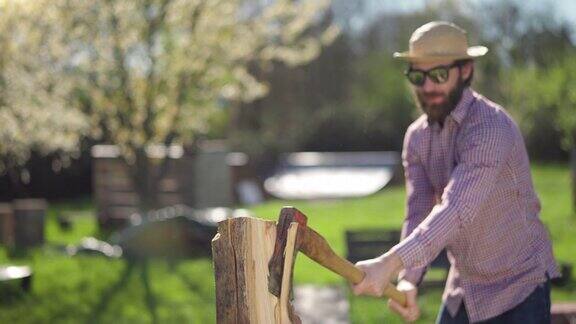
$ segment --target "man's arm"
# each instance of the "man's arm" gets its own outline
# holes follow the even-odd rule
[[[434,197],[433,188],[426,173],[421,159],[417,152],[415,139],[412,132],[408,131],[403,145],[402,160],[405,174],[407,202],[406,207],[406,216],[403,224],[401,238],[403,241],[415,229],[430,212],[434,205]],[[404,269],[399,274],[399,281],[406,280],[415,285],[419,284],[426,270],[426,266],[421,267]]]
[[[414,135],[414,130],[409,128],[405,136],[402,155],[403,165],[405,170],[405,174],[407,190],[407,211],[406,218],[404,223],[402,237],[406,237],[428,214],[434,203],[433,190],[417,152],[418,140]],[[386,287],[399,270],[403,269],[402,260],[396,255],[388,252],[376,258],[358,262],[356,265],[366,273],[365,279],[360,283],[352,287],[355,294],[364,294],[376,296],[381,296]],[[399,276],[399,282],[403,283],[407,281],[415,285],[419,282],[424,272],[425,267],[405,269]],[[412,306],[416,305],[416,290],[407,295]]]
[[[426,265],[465,227],[471,222],[492,191],[498,175],[503,167],[508,156],[512,150],[514,143],[512,128],[506,122],[499,120],[494,120],[492,124],[479,125],[464,136],[465,146],[460,154],[461,160],[452,173],[448,184],[443,192],[441,204],[435,206],[426,218],[408,237],[393,248],[390,252],[398,255],[406,268],[422,267]]]

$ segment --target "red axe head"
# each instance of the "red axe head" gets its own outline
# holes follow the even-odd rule
[[[302,229],[307,223],[307,217],[294,207],[283,207],[280,213],[279,219],[276,228],[276,237],[273,254],[269,262],[269,266],[268,287],[270,292],[276,296],[280,297],[282,277],[283,276],[284,262],[285,258],[284,253],[286,246],[287,235],[291,222],[297,222]],[[298,238],[294,249],[294,253],[297,253],[298,249]]]

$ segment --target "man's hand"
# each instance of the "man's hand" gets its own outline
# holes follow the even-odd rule
[[[355,264],[357,267],[362,270],[365,274],[364,280],[353,286],[353,291],[355,295],[367,295],[377,297],[381,297],[385,289],[390,283],[391,279],[395,277],[397,273],[402,267],[402,261],[395,253],[387,253],[377,258],[361,261]]]
[[[389,308],[394,312],[398,314],[404,318],[407,322],[411,322],[415,321],[419,318],[420,314],[420,310],[417,301],[417,288],[411,283],[405,280],[401,280],[397,285],[397,289],[406,293],[407,306],[404,306],[393,300],[389,298],[388,304]]]

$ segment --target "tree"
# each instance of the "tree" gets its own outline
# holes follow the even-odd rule
[[[87,125],[81,112],[68,109],[66,85],[60,85],[57,76],[44,69],[43,65],[47,63],[42,55],[37,55],[40,51],[38,40],[30,31],[34,21],[30,15],[33,5],[22,2],[3,2],[0,6],[0,125],[0,174],[8,173],[16,189],[23,192],[21,184],[29,181],[24,165],[34,151],[42,155],[52,154],[62,162],[68,162],[70,157],[78,153],[78,142],[87,129]]]
[[[153,165],[146,152],[151,145],[191,144],[202,134],[209,131],[209,121],[214,115],[236,102],[250,101],[265,95],[268,87],[250,73],[250,65],[269,66],[271,62],[279,61],[294,66],[308,62],[318,55],[323,45],[331,42],[339,32],[333,25],[312,34],[311,28],[317,22],[328,5],[328,1],[295,1],[291,0],[263,1],[231,0],[135,0],[126,1],[41,0],[38,6],[36,32],[42,40],[42,51],[53,63],[50,67],[74,97],[73,104],[88,117],[92,130],[91,135],[119,147],[122,159],[131,166],[131,176],[143,210],[157,207],[157,187],[164,174],[168,159],[164,158],[160,165]]]
[[[516,68],[510,75],[508,84],[511,103],[518,113],[535,124],[540,123],[542,120],[532,117],[539,114],[551,116],[555,127],[562,135],[562,145],[571,155],[573,202],[573,208],[576,213],[576,90],[576,53],[572,52],[547,68],[540,68],[536,66]]]
[[[327,138],[318,137],[316,132],[329,110],[347,100],[352,77],[351,72],[354,59],[347,36],[343,32],[336,40],[324,49],[318,58],[306,65],[294,68],[277,64],[272,72],[261,71],[260,77],[270,84],[270,92],[266,97],[241,105],[235,110],[228,133],[235,148],[250,154],[252,162],[263,170],[272,165],[279,153],[292,151],[316,149],[320,146],[324,147]],[[316,147],[312,147],[306,143],[314,143]]]

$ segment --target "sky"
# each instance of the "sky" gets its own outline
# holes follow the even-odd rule
[[[561,18],[576,23],[576,1],[572,0],[516,0],[515,2],[520,3],[529,10],[539,10],[550,7],[555,8],[555,13]],[[386,11],[408,12],[424,8],[427,3],[434,3],[434,0],[410,0],[406,1],[377,1],[381,3],[379,7]],[[498,2],[498,0],[465,0],[464,2],[475,4],[494,3]],[[367,2],[371,2],[371,0],[367,0]]]
[[[361,0],[363,7],[359,10],[361,13],[351,20],[351,29],[358,30],[369,23],[374,19],[378,18],[382,13],[400,13],[405,12],[407,13],[423,9],[428,4],[432,4],[439,1],[435,0],[407,0],[403,1],[375,0]],[[576,34],[576,1],[574,0],[511,0],[521,4],[521,8],[527,12],[543,12],[550,11],[551,19],[568,22]],[[341,12],[348,10],[353,10],[358,11],[358,8],[352,9],[346,0],[333,0],[333,3],[340,7]],[[491,3],[496,3],[500,0],[465,0],[461,3],[467,3],[471,5],[483,5]],[[576,35],[574,35],[574,40],[576,40]]]

